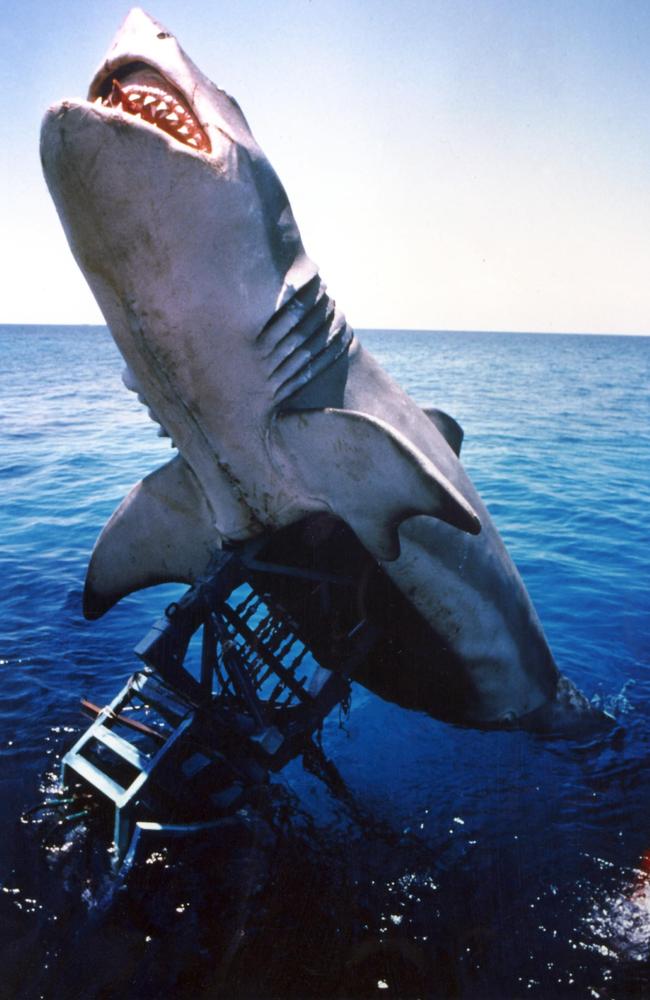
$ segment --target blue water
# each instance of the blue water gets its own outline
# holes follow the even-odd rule
[[[120,360],[109,334],[102,328],[0,327],[0,473],[2,481],[0,603],[2,845],[0,849],[3,996],[215,996],[238,997],[379,996],[489,998],[650,996],[650,338],[374,331],[361,334],[362,341],[417,400],[451,412],[466,430],[462,456],[529,588],[559,665],[588,696],[617,716],[618,730],[589,742],[550,741],[518,733],[483,733],[455,728],[387,703],[357,686],[348,719],[328,718],[322,743],[348,786],[349,796],[339,797],[294,761],[276,783],[285,798],[281,832],[270,847],[234,845],[217,860],[158,865],[149,902],[128,897],[108,924],[95,919],[99,885],[89,877],[82,829],[53,844],[28,811],[50,793],[61,755],[85,725],[77,706],[82,694],[103,705],[136,666],[131,650],[177,589],[163,587],[129,598],[97,623],[83,621],[79,603],[89,551],[101,526],[134,482],[169,458],[169,447],[119,380]],[[224,890],[223,870],[237,871],[239,894]]]

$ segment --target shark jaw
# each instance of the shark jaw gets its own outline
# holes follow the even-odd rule
[[[204,76],[183,51],[174,37],[161,25],[139,8],[132,8],[117,34],[112,46],[89,86],[88,101],[109,108],[118,109],[160,129],[191,149],[210,153],[213,141],[219,132],[236,141],[246,134],[252,139],[247,123],[234,99]]]
[[[104,107],[115,108],[155,126],[182,144],[203,152],[211,152],[211,143],[182,95],[157,72],[145,64],[135,63],[124,67],[121,73],[111,76],[110,92],[106,86],[102,88],[103,96],[99,95],[94,101]]]

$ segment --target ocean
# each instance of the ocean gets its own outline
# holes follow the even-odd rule
[[[81,695],[104,705],[137,666],[132,649],[180,588],[155,588],[125,600],[98,622],[83,621],[80,596],[93,541],[113,509],[137,480],[169,458],[170,447],[120,380],[121,362],[111,337],[103,327],[0,327],[1,357],[0,720],[2,994],[11,997],[284,997],[561,998],[650,996],[650,338],[454,332],[361,331],[361,340],[417,401],[448,411],[465,429],[462,460],[486,502],[533,598],[558,664],[589,698],[615,715],[617,727],[605,736],[555,741],[517,732],[482,732],[451,726],[386,702],[355,685],[349,713],[332,712],[323,729],[323,748],[346,784],[344,796],[295,761],[274,779],[273,835],[154,854],[106,917],[102,903],[111,887],[108,851],[97,847],[82,821],[59,828],[43,804],[53,795],[61,756],[88,723],[78,710]]]

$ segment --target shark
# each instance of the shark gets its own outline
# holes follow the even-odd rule
[[[169,462],[136,485],[103,528],[90,559],[84,593],[84,615],[96,619],[130,592],[167,581],[197,581],[218,549],[281,530],[312,516],[328,515],[343,523],[425,625],[432,655],[418,659],[418,670],[434,672],[442,649],[464,694],[452,721],[479,727],[559,728],[595,715],[589,702],[557,667],[524,584],[459,457],[464,433],[456,421],[439,410],[419,407],[362,347],[304,247],[286,192],[235,100],[201,73],[168,30],[138,7],[129,13],[90,84],[86,99],[63,100],[47,110],[41,131],[41,156],[45,177],[74,256],[94,294],[125,362],[124,383],[138,396],[177,450]]]

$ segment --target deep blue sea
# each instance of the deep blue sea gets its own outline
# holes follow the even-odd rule
[[[132,649],[178,589],[157,588],[126,600],[97,623],[83,621],[80,605],[85,570],[94,539],[113,509],[137,480],[169,458],[169,447],[120,380],[121,363],[109,333],[101,327],[0,327],[0,469],[1,483],[0,640],[1,950],[0,994],[12,997],[317,997],[607,998],[650,997],[650,338],[387,331],[361,332],[362,341],[417,400],[449,411],[464,427],[463,459],[523,575],[561,669],[619,721],[613,733],[587,741],[551,740],[520,733],[486,733],[454,727],[388,703],[356,686],[347,719],[335,711],[325,724],[323,746],[349,788],[341,797],[294,761],[277,779],[281,835],[255,843],[218,845],[203,853],[150,856],[146,887],[127,889],[111,919],[99,919],[100,899],[110,876],[82,824],[54,833],[38,806],[52,793],[61,756],[88,723],[79,712],[80,695],[104,705],[137,666]]]

